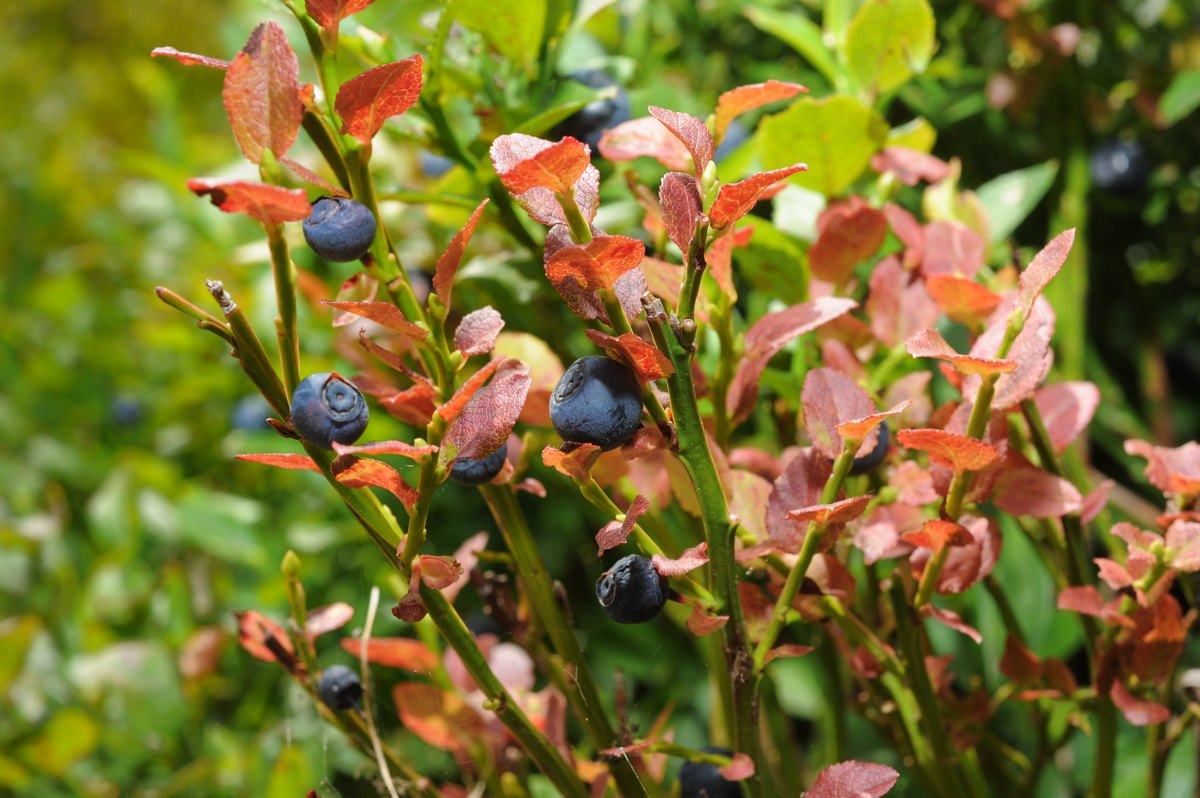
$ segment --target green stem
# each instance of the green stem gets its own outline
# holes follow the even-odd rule
[[[286,393],[283,385],[265,349],[242,311],[219,281],[208,280],[207,287],[221,308],[233,337],[235,345],[235,354],[244,371],[282,420],[290,417],[290,394]]]
[[[300,380],[300,359],[296,299],[297,288],[295,267],[291,260],[282,225],[266,226],[274,278],[279,316],[276,321],[282,375],[285,393],[291,397]]]
[[[680,319],[694,318],[695,305],[701,285],[701,279],[706,267],[705,250],[708,240],[709,226],[705,224],[697,227],[686,254],[684,279],[677,304],[677,314]],[[732,231],[726,234],[732,235]]]

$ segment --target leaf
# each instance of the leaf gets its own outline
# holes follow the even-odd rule
[[[420,622],[428,615],[428,611],[419,592],[409,592],[400,598],[391,611],[394,617],[401,621],[414,624]]]
[[[807,170],[807,166],[802,163],[796,163],[784,168],[758,173],[738,182],[721,186],[709,212],[710,223],[714,229],[719,230],[729,227],[748,213],[768,189],[795,173]]]
[[[985,319],[1000,305],[1001,297],[983,285],[972,279],[952,274],[941,273],[928,277],[925,282],[926,290],[944,313],[953,321],[965,324],[973,324]]]
[[[89,759],[102,739],[101,725],[87,711],[78,707],[68,706],[53,712],[48,719],[39,718],[36,737],[20,746],[19,751],[20,758],[30,764],[41,779],[50,778],[64,780],[75,764]],[[18,754],[16,742],[6,746],[6,751]],[[0,783],[7,785],[7,780]]]
[[[759,29],[778,38],[798,52],[815,68],[822,74],[831,85],[836,85],[842,76],[842,72],[833,55],[825,45],[821,28],[805,16],[792,10],[764,8],[750,6],[743,8],[742,12]]]
[[[931,604],[926,604],[921,609],[922,616],[935,620],[953,630],[961,633],[972,639],[977,644],[982,644],[983,636],[978,630],[966,622],[956,613],[950,610],[936,607]]]
[[[796,658],[805,656],[813,650],[812,646],[801,645],[797,644],[782,644],[770,650],[764,658],[764,665],[778,658]]]
[[[840,286],[850,277],[855,266],[873,256],[884,242],[888,228],[887,220],[883,213],[867,205],[861,198],[854,196],[847,202],[836,206],[823,213],[818,221],[819,233],[809,252],[810,266],[813,275],[820,279]]]
[[[198,196],[209,196],[212,204],[227,213],[243,213],[266,225],[277,225],[284,222],[305,220],[313,212],[304,190],[292,189],[250,181],[211,181],[200,179],[192,179],[187,182],[187,187]]]
[[[928,153],[905,147],[891,146],[874,156],[871,161],[871,168],[878,173],[892,172],[901,183],[910,186],[915,186],[920,182],[937,183],[949,175],[950,167],[946,162]]]
[[[1059,592],[1056,602],[1057,609],[1075,612],[1095,617],[1100,617],[1104,611],[1105,602],[1098,590],[1092,585],[1066,587]]]
[[[996,383],[992,406],[994,411],[1006,411],[1033,395],[1048,373],[1053,361],[1051,345],[1055,324],[1054,312],[1047,301],[1043,299],[1036,302],[1029,316],[1009,351],[1007,359],[1016,362],[1017,369],[1000,376]],[[975,357],[989,358],[997,352],[1007,327],[1008,305],[1002,305],[993,316],[988,327],[972,346],[970,354]],[[976,401],[981,381],[981,377],[971,376],[964,381],[961,389],[964,397],[971,402]]]
[[[725,92],[718,97],[714,117],[714,135],[718,141],[724,138],[727,128],[734,118],[743,113],[773,102],[790,98],[800,93],[807,93],[808,89],[800,84],[771,80],[761,83],[744,85]]]
[[[1168,561],[1170,566],[1182,572],[1189,573],[1200,571],[1200,523],[1193,521],[1187,521],[1180,520],[1172,523],[1165,534],[1165,544],[1168,550]]]
[[[1164,124],[1170,126],[1189,116],[1200,104],[1200,69],[1189,69],[1178,72],[1159,99],[1159,113]]]
[[[876,96],[887,94],[903,85],[914,75],[923,73],[932,56],[935,44],[935,21],[928,0],[872,0],[859,7],[846,32],[842,47],[846,65],[858,84]]]
[[[429,674],[438,668],[440,664],[439,657],[423,643],[417,640],[399,637],[375,637],[366,644],[367,660],[378,665],[397,668],[417,674]],[[362,656],[362,639],[349,637],[340,641],[342,648],[357,658]]]
[[[321,471],[316,463],[307,455],[290,453],[282,453],[278,454],[247,454],[237,455],[235,459],[293,470]]]
[[[811,790],[804,794],[806,798],[879,798],[889,792],[899,779],[899,773],[887,766],[857,761],[847,761],[828,766],[820,772]]]
[[[686,620],[685,625],[689,632],[697,636],[705,636],[719,630],[725,626],[729,619],[729,615],[720,615],[714,616],[705,614],[698,605],[693,605],[692,612]]]
[[[437,413],[448,423],[453,422],[462,411],[470,400],[506,359],[503,356],[490,361],[482,367],[465,382],[446,403],[437,408]]]
[[[819,100],[803,97],[797,100],[785,111],[765,117],[759,124],[758,149],[763,168],[773,169],[794,163],[797,156],[803,156],[808,167],[805,184],[829,198],[842,194],[863,172],[886,138],[887,124],[878,113],[852,97],[835,96]]]
[[[951,274],[973,278],[983,266],[985,257],[985,242],[979,234],[966,225],[956,221],[937,220],[925,226],[921,270],[926,277],[938,274]]]
[[[313,610],[307,616],[305,626],[305,633],[309,640],[313,640],[322,635],[340,628],[346,624],[353,618],[355,608],[344,602],[335,602],[335,603]]]
[[[1200,443],[1192,441],[1175,448],[1154,446],[1144,441],[1131,439],[1124,442],[1125,453],[1147,459],[1145,475],[1149,482],[1165,494],[1180,493],[1187,497],[1200,494]]]
[[[639,240],[622,236],[600,236],[585,245],[576,245],[565,247],[554,253],[545,265],[547,277],[557,287],[569,278],[585,291],[612,290],[617,279],[638,266],[644,257],[645,245]]]
[[[323,28],[333,33],[337,32],[338,25],[341,20],[362,10],[372,4],[375,0],[305,0],[305,12]]]
[[[494,348],[496,337],[506,325],[499,312],[489,305],[469,313],[461,320],[454,334],[454,346],[466,356],[485,354]]]
[[[1030,683],[1038,681],[1041,677],[1043,672],[1043,663],[1035,653],[1023,645],[1013,634],[1009,633],[1007,637],[1004,653],[999,664],[1000,672],[1014,682],[1023,683]]]
[[[356,454],[375,455],[401,455],[419,462],[428,456],[437,452],[438,447],[433,445],[415,446],[404,441],[391,440],[368,443],[360,445],[348,445],[337,442],[332,443],[334,451],[340,455],[352,455]]]
[[[298,62],[282,28],[273,21],[255,27],[245,46],[233,60],[226,73],[223,91],[223,99],[234,135],[244,155],[253,163],[260,163],[264,150],[270,150],[276,158],[284,156],[297,137],[304,111],[298,78]]]
[[[180,51],[173,47],[167,46],[155,48],[151,53],[151,57],[166,57],[173,58],[185,66],[201,65],[219,69],[228,69],[231,64],[228,60],[187,52]]]
[[[992,501],[997,507],[1014,516],[1027,515],[1041,519],[1049,519],[1080,512],[1082,508],[1082,496],[1076,487],[1066,480],[1034,467],[1019,467],[1003,469],[993,490]]]
[[[341,132],[352,136],[364,145],[368,145],[387,119],[404,113],[418,100],[422,85],[422,57],[418,54],[402,60],[372,68],[342,84],[336,95],[335,110],[343,121]]]
[[[1058,164],[1055,160],[998,176],[979,187],[976,192],[979,201],[987,212],[989,226],[988,240],[990,244],[1000,243],[1009,238],[1021,222],[1025,220],[1053,185],[1058,171]]]
[[[803,450],[789,462],[782,474],[773,482],[774,488],[767,501],[766,522],[771,541],[787,551],[798,551],[806,532],[806,525],[789,519],[788,514],[791,509],[821,505],[821,492],[832,470],[831,460],[812,448]]]
[[[390,302],[348,302],[320,300],[325,305],[366,318],[392,331],[419,343],[428,337],[429,331],[406,319],[398,307]]]
[[[904,246],[903,263],[906,269],[910,269],[921,264],[924,256],[924,229],[914,215],[900,206],[889,202],[884,205],[883,211],[893,232]]]
[[[423,682],[402,682],[394,685],[392,697],[403,725],[428,745],[463,756],[467,749],[468,742],[481,736],[484,730],[482,720],[460,697],[453,693]]]
[[[495,452],[506,442],[524,406],[530,385],[529,368],[516,361],[508,361],[505,367],[487,386],[476,393],[450,425],[439,452],[439,466],[445,466],[458,457],[477,458]]]
[[[747,226],[734,230],[729,234],[718,237],[709,250],[707,258],[707,268],[722,293],[732,301],[736,301],[737,293],[732,274],[732,257],[734,248],[746,246],[749,242],[755,228]]]
[[[687,549],[677,558],[672,559],[660,554],[653,555],[651,559],[655,569],[664,577],[681,576],[700,567],[709,561],[706,542],[701,542],[695,546]]]
[[[975,375],[998,374],[1012,372],[1017,368],[1017,363],[1011,360],[1000,360],[962,355],[954,352],[938,331],[933,328],[927,328],[909,338],[905,343],[905,350],[914,357],[923,358],[936,358],[947,361],[962,375]]]
[[[1091,382],[1065,382],[1039,388],[1035,394],[1034,401],[1055,452],[1061,453],[1085,431],[1100,403],[1100,390]]]
[[[568,477],[582,481],[586,481],[589,471],[601,452],[600,447],[594,444],[585,443],[576,445],[567,444],[561,449],[550,446],[544,448],[542,454],[543,464],[556,470]]]
[[[701,200],[694,177],[682,172],[668,172],[661,180],[659,192],[659,198],[663,220],[670,240],[687,256],[698,222],[703,213]]]
[[[683,172],[690,168],[690,154],[682,142],[654,117],[644,117],[627,121],[605,131],[598,146],[600,153],[605,159],[616,162],[632,161],[639,157],[649,157],[656,160],[669,170]]]
[[[888,418],[902,413],[911,405],[912,401],[907,399],[902,401],[889,410],[885,411],[872,413],[863,417],[839,423],[836,428],[837,433],[841,438],[868,443],[868,437],[875,428]]]
[[[866,310],[870,320],[871,330],[879,340],[890,348],[903,342],[918,330],[935,324],[939,316],[939,310],[925,289],[924,284],[905,268],[895,255],[889,255],[877,264],[871,273],[869,282],[870,292],[867,299]]]
[[[620,521],[611,521],[605,524],[596,535],[595,539],[598,546],[598,556],[609,550],[625,543],[639,517],[645,513],[650,507],[649,500],[639,494],[634,500]]]
[[[467,28],[483,36],[489,45],[508,60],[528,71],[537,63],[542,47],[548,15],[549,0],[507,0],[501,8],[492,0],[459,0],[455,21]]]
[[[964,545],[954,546],[947,550],[946,562],[934,588],[940,594],[956,594],[965,591],[986,577],[994,568],[1000,556],[1003,545],[1003,539],[996,523],[986,517],[964,516],[959,521],[973,539]],[[922,571],[931,556],[931,551],[927,549],[916,549],[910,557],[914,571]]]
[[[289,668],[294,665],[294,649],[289,637],[282,627],[257,611],[250,610],[234,613],[238,621],[239,633],[239,642],[250,655],[264,662],[280,662]],[[279,655],[284,656],[283,660],[279,660]]]
[[[736,782],[752,777],[755,772],[754,762],[748,754],[739,752],[733,754],[730,764],[718,768],[718,772],[722,778],[729,782]]]
[[[803,522],[812,522],[822,526],[844,523],[854,520],[862,514],[872,498],[871,493],[841,500],[833,503],[808,506],[788,511],[786,517],[791,520]]]
[[[714,150],[714,145],[712,135],[703,121],[691,115],[654,106],[650,106],[647,111],[660,122],[676,137],[682,142],[692,157],[694,173],[698,180],[712,160]]]
[[[981,470],[997,460],[997,450],[987,443],[955,433],[934,429],[905,429],[898,431],[896,437],[898,442],[907,448],[925,451],[933,462],[951,468],[957,472]]]
[[[1167,722],[1171,717],[1171,712],[1167,707],[1156,702],[1140,699],[1130,693],[1121,680],[1115,680],[1112,685],[1110,696],[1115,706],[1119,709],[1130,724],[1137,726],[1145,726],[1163,723]]]
[[[629,366],[636,374],[640,383],[645,383],[667,377],[675,371],[670,361],[659,349],[633,333],[624,333],[616,338],[600,331],[588,329],[585,333],[589,339],[602,348],[611,356]]]
[[[452,557],[447,556],[421,555],[417,561],[421,584],[435,590],[443,590],[456,582],[465,572],[464,567]],[[414,572],[418,571],[415,566]]]
[[[1075,229],[1073,228],[1058,235],[1039,252],[1022,272],[1019,279],[1019,290],[1020,302],[1028,314],[1038,296],[1059,271],[1069,256],[1075,237]]]
[[[333,475],[339,483],[351,488],[374,487],[382,488],[391,493],[407,508],[412,508],[420,498],[417,490],[407,483],[394,468],[379,460],[357,458],[352,456],[342,456],[335,460],[332,467]]]
[[[567,194],[590,164],[587,145],[569,136],[520,161],[498,174],[506,189],[513,195],[520,195],[536,188],[544,188],[556,194]]]
[[[869,416],[876,411],[875,405],[865,391],[849,378],[832,368],[822,367],[808,372],[805,378],[801,394],[804,426],[815,448],[828,458],[836,458],[843,450],[843,441],[838,431],[839,424]]]
[[[969,544],[973,539],[969,532],[961,524],[943,519],[930,519],[919,530],[901,536],[901,540],[914,546],[928,549],[935,553],[948,546],[960,546]]]
[[[450,308],[453,281],[461,263],[465,249],[489,200],[485,198],[472,213],[466,224],[453,238],[444,253],[439,257],[432,282],[434,290],[443,306]]]

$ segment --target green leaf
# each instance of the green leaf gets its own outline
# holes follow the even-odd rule
[[[840,67],[823,41],[821,29],[809,19],[794,12],[752,7],[744,10],[746,17],[762,31],[778,38],[798,52],[833,85],[838,85],[844,78]]]
[[[298,798],[314,787],[315,781],[308,756],[296,746],[288,745],[282,751],[272,767],[266,791],[266,798]]]
[[[801,98],[786,110],[763,119],[758,131],[758,145],[762,167],[768,170],[787,166],[798,161],[806,162],[809,170],[792,178],[795,183],[832,197],[841,193],[862,173],[886,139],[888,126],[878,113],[852,97],[836,96],[823,99]]]
[[[20,674],[23,668],[26,655],[35,633],[42,627],[37,616],[30,614],[5,619],[0,624],[0,695],[7,695],[10,685]]]
[[[893,128],[888,132],[886,143],[887,147],[903,147],[927,153],[931,152],[937,137],[937,130],[924,117],[917,117],[904,124]]]
[[[46,724],[37,738],[22,749],[23,758],[37,769],[54,776],[63,776],[73,764],[91,754],[99,740],[99,729],[92,717],[82,710],[68,707],[56,713]]]
[[[989,220],[989,241],[994,244],[1006,240],[1023,220],[1031,213],[1053,184],[1058,171],[1058,164],[1055,160],[998,176],[978,189],[977,195],[987,212]]]
[[[1192,113],[1200,104],[1200,70],[1194,69],[1184,71],[1175,76],[1172,82],[1160,99],[1159,109],[1165,123],[1169,125],[1178,122]]]
[[[465,27],[482,35],[487,42],[502,55],[529,71],[536,61],[540,51],[547,17],[547,0],[509,0],[499,7],[493,0],[461,0],[456,20]]]
[[[851,22],[843,46],[843,55],[851,74],[862,88],[870,90],[876,96],[890,92],[904,84],[914,75],[923,72],[932,57],[935,41],[935,21],[928,0],[870,0],[861,6]]]

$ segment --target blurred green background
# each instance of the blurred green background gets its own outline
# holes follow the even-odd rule
[[[369,588],[387,576],[331,496],[306,476],[235,464],[233,453],[279,449],[278,437],[260,426],[266,411],[221,344],[154,299],[153,288],[165,284],[204,306],[203,279],[221,278],[266,330],[272,285],[265,247],[252,222],[221,214],[185,190],[187,178],[242,170],[221,101],[221,72],[148,57],[156,45],[231,58],[258,21],[279,19],[301,52],[302,78],[312,80],[295,23],[276,5],[263,2],[82,3],[41,1],[0,5],[0,85],[8,110],[0,136],[0,492],[0,795],[301,795],[315,785],[331,794],[356,795],[358,759],[316,716],[276,669],[248,658],[237,646],[232,611],[253,607],[282,616],[287,603],[277,565],[288,547],[301,553],[311,605],[347,600],[363,613]],[[1163,115],[1162,93],[1190,70],[1180,103],[1199,93],[1200,19],[1190,0],[981,0],[975,3],[937,1],[940,51],[927,73],[906,87],[889,109],[893,125],[922,114],[939,131],[935,154],[963,159],[963,186],[977,186],[1005,172],[1043,164],[1049,191],[1013,235],[1021,246],[1039,246],[1052,228],[1081,227],[1079,278],[1058,283],[1063,376],[1098,381],[1106,397],[1092,432],[1096,464],[1157,504],[1119,448],[1125,436],[1178,444],[1200,433],[1200,114]],[[785,40],[767,32],[763,12],[808,13],[817,3],[625,0],[606,7],[563,53],[562,72],[576,59],[606,66],[628,85],[636,116],[649,102],[698,112],[731,86],[773,78],[805,82],[820,96],[827,84]],[[536,520],[554,571],[562,574],[600,521],[573,500],[538,505]],[[380,1],[361,18],[404,55],[427,47],[439,4]],[[1122,192],[1094,186],[1088,163],[1100,145],[1133,141],[1146,154],[1145,180]],[[683,640],[653,641],[634,635],[625,643],[643,652],[678,646],[683,683],[651,661],[632,676],[657,691],[646,712],[702,673]],[[477,296],[503,302],[509,330],[540,328],[529,299],[546,287],[517,273],[500,289],[481,281]],[[490,523],[481,504],[460,494],[435,504],[443,551]],[[789,711],[808,721],[820,717],[820,690],[797,678]],[[415,145],[400,137],[395,182],[420,191]],[[327,328],[307,313],[306,357],[332,365]],[[453,218],[411,245],[417,265],[428,265],[454,226]],[[683,716],[683,737],[700,734],[698,717]],[[426,216],[417,209],[401,223],[420,231]],[[1054,50],[1063,37],[1077,37],[1068,56]],[[423,748],[413,755],[446,765]]]

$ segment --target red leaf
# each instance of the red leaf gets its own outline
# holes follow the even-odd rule
[[[538,157],[540,153],[556,146],[553,142],[524,134],[507,134],[494,139],[490,149],[490,156],[497,174],[503,176],[525,162]],[[545,225],[566,224],[567,220],[553,190],[540,186],[536,186],[514,197],[532,218]],[[587,165],[574,185],[575,199],[586,220],[590,221],[594,216],[598,201],[599,173],[593,166]],[[566,153],[559,153],[570,158],[570,146]],[[568,169],[571,162],[567,161],[562,165]]]
[[[406,319],[398,307],[389,302],[347,302],[322,300],[322,304],[366,318],[390,330],[417,342],[423,342],[429,335],[428,330]]]
[[[436,590],[443,590],[456,582],[465,572],[463,566],[452,557],[446,556],[422,555],[418,558],[414,573],[419,566],[420,584]]]
[[[654,117],[682,142],[692,157],[694,173],[697,177],[701,176],[713,157],[714,147],[712,136],[704,122],[697,118],[685,113],[668,110],[651,105],[647,110]]]
[[[957,354],[935,328],[927,328],[910,337],[905,343],[906,351],[914,357],[925,358],[937,358],[947,361],[962,375],[996,374],[1012,372],[1017,368],[1017,362],[1010,360],[1000,360]]]
[[[907,505],[918,507],[937,500],[939,495],[935,490],[930,472],[914,461],[904,461],[889,476],[888,484],[898,490],[897,502]]]
[[[946,221],[935,221],[926,226],[924,233],[923,259],[921,269],[926,278],[936,274],[956,274],[970,279],[983,267],[986,244],[979,234],[960,222]]]
[[[692,612],[686,620],[686,627],[689,632],[697,636],[705,636],[723,628],[729,619],[729,615],[722,615],[714,616],[705,614],[698,605],[693,605]]]
[[[469,743],[478,740],[484,733],[483,721],[458,695],[423,682],[403,682],[393,686],[393,700],[403,725],[423,741],[434,748],[452,752],[456,756],[464,756]]]
[[[1114,705],[1121,711],[1128,722],[1136,726],[1146,726],[1168,722],[1171,716],[1170,710],[1165,706],[1156,702],[1140,699],[1130,693],[1119,679],[1113,682],[1110,695]]]
[[[401,455],[419,462],[428,456],[437,452],[438,447],[431,445],[415,446],[406,442],[395,440],[366,443],[361,445],[347,445],[336,442],[332,444],[335,452],[340,455]]]
[[[843,440],[837,431],[840,424],[869,416],[876,411],[876,407],[864,390],[852,380],[834,369],[823,367],[809,371],[805,378],[801,395],[804,426],[815,448],[830,459],[836,458],[843,450]]]
[[[1200,492],[1200,442],[1189,442],[1179,447],[1173,448],[1154,446],[1144,441],[1132,439],[1125,441],[1124,448],[1127,453],[1147,460],[1145,474],[1150,483],[1166,494],[1177,493],[1184,494],[1185,498],[1194,496]]]
[[[690,156],[686,147],[654,117],[643,117],[625,122],[604,132],[598,147],[602,156],[608,160],[617,162],[630,161],[640,157],[651,157],[671,171],[684,171],[690,167]]]
[[[499,312],[489,305],[469,313],[461,320],[454,334],[454,346],[466,356],[485,354],[494,348],[496,337],[506,325]]]
[[[870,319],[871,330],[880,341],[890,348],[906,340],[916,331],[935,324],[939,316],[939,309],[927,292],[923,283],[907,271],[895,255],[889,255],[877,264],[872,271],[869,281],[870,292],[867,298],[866,311]]]
[[[788,519],[788,512],[794,508],[820,505],[821,493],[831,472],[832,462],[814,449],[805,449],[790,461],[784,471],[774,482],[774,489],[767,501],[766,520],[767,528],[772,541],[787,551],[797,551],[804,538],[807,525]]]
[[[353,618],[355,608],[344,602],[336,602],[336,603],[312,610],[306,618],[305,631],[307,637],[312,640],[322,635],[340,628],[346,624]]]
[[[903,264],[908,269],[912,269],[921,264],[924,256],[924,229],[914,215],[900,206],[893,203],[886,203],[883,209],[893,232],[904,246],[904,253]]]
[[[898,504],[876,506],[867,518],[859,524],[853,538],[853,544],[863,552],[865,563],[872,564],[881,560],[897,558],[911,553],[912,547],[901,540],[899,530],[910,528],[922,522],[923,514],[919,508]]]
[[[1067,382],[1042,387],[1037,390],[1034,400],[1055,451],[1061,453],[1087,428],[1100,403],[1100,393],[1098,388],[1090,382]]]
[[[983,640],[982,634],[976,629],[967,623],[956,613],[947,609],[938,608],[929,603],[922,607],[921,614],[969,637],[977,644],[981,644]]]
[[[569,193],[590,163],[588,146],[569,136],[516,163],[510,168],[498,173],[506,189],[513,195],[521,195],[534,188],[544,188],[556,194]]]
[[[911,404],[911,400],[906,399],[889,410],[875,413],[859,418],[839,423],[836,428],[837,433],[841,438],[857,441],[861,441],[864,446],[868,441],[868,437],[875,428],[888,418],[904,412]],[[873,445],[864,455],[869,453],[874,449]]]
[[[1020,683],[1030,683],[1035,682],[1041,678],[1043,670],[1043,664],[1036,654],[1021,644],[1019,640],[1010,633],[1007,637],[1005,650],[999,664],[1000,671],[1012,681]]]
[[[808,506],[788,511],[785,516],[791,520],[803,522],[813,522],[819,525],[825,525],[845,523],[859,517],[865,510],[873,495],[868,494],[849,498],[829,504],[823,504]]]
[[[896,436],[899,443],[907,448],[925,451],[933,462],[943,465],[957,471],[975,471],[986,467],[996,460],[997,452],[995,448],[981,441],[963,435],[935,429],[918,429],[916,430],[900,430]]]
[[[736,301],[737,293],[733,282],[732,269],[733,248],[747,245],[753,233],[754,227],[742,227],[728,234],[719,236],[710,248],[706,259],[708,270],[723,294],[727,296],[731,301]]]
[[[929,549],[935,553],[948,546],[960,546],[969,544],[973,539],[969,532],[961,525],[951,521],[939,519],[930,519],[919,530],[901,536],[901,540],[914,546]]]
[[[282,453],[280,454],[247,454],[237,455],[235,459],[278,467],[291,470],[321,471],[314,461],[306,455],[300,454]]]
[[[495,452],[506,442],[524,406],[530,386],[529,369],[518,361],[508,361],[504,369],[485,387],[477,392],[449,426],[439,453],[439,465],[445,466],[458,457],[477,458]]]
[[[305,8],[307,15],[328,31],[335,33],[341,20],[362,10],[372,4],[375,0],[305,0]]]
[[[291,189],[250,181],[210,181],[199,179],[188,180],[187,188],[199,196],[209,196],[212,204],[227,213],[243,213],[266,225],[277,225],[285,222],[305,220],[313,211],[304,191],[300,189]]]
[[[228,69],[231,64],[230,61],[203,55],[180,51],[173,47],[167,46],[155,48],[151,53],[151,57],[170,57],[187,66],[200,65],[221,69]]]
[[[771,649],[764,658],[764,665],[778,658],[796,658],[805,656],[813,650],[812,646],[793,644],[784,644]]]
[[[461,262],[466,247],[489,200],[485,198],[472,213],[466,224],[453,238],[445,251],[438,260],[432,282],[434,290],[443,305],[448,308],[450,306],[453,281]]]
[[[718,773],[726,780],[730,782],[735,782],[746,779],[754,775],[755,771],[755,766],[753,761],[748,754],[738,752],[734,754],[729,765],[718,768]]]
[[[458,562],[462,568],[461,574],[453,583],[442,590],[446,600],[452,603],[462,589],[469,582],[471,571],[476,568],[479,560],[479,553],[486,549],[488,542],[488,532],[481,531],[473,535],[463,542],[456,550],[452,559]]]
[[[645,383],[666,377],[674,372],[674,368],[670,361],[659,349],[633,333],[624,333],[617,338],[599,331],[590,329],[585,331],[586,336],[616,359],[625,363],[637,374],[640,383]]]
[[[1090,585],[1063,588],[1057,596],[1056,607],[1061,610],[1070,611],[1096,617],[1100,617],[1104,611],[1105,603],[1103,598],[1097,589]]]
[[[554,468],[564,475],[582,481],[587,479],[589,471],[600,454],[600,449],[598,445],[585,443],[566,449],[571,444],[564,444],[563,450],[547,445],[543,450],[542,456],[544,465]]]
[[[1122,565],[1108,558],[1095,558],[1094,561],[1098,567],[1100,579],[1116,591],[1134,585],[1135,577]]]
[[[952,547],[947,550],[946,562],[935,587],[938,594],[954,594],[963,592],[984,578],[993,570],[1001,552],[1003,541],[997,525],[985,517],[964,516],[960,521],[973,540],[965,545]],[[922,571],[931,556],[930,549],[916,549],[910,558],[915,571]]]
[[[665,577],[680,576],[698,568],[708,562],[707,543],[703,542],[682,552],[678,558],[671,559],[659,554],[652,555],[652,563],[659,574]]]
[[[231,127],[241,150],[251,162],[260,163],[264,150],[270,150],[276,158],[284,156],[296,139],[304,112],[298,77],[298,62],[282,28],[274,22],[260,24],[252,33],[246,45],[230,64],[225,76],[223,96]]]
[[[255,610],[234,613],[239,625],[239,642],[250,655],[262,661],[269,662],[280,661],[277,654],[282,652],[285,658],[292,658],[287,662],[280,662],[288,667],[294,665],[294,649],[289,637],[282,627]]]
[[[730,226],[747,214],[758,201],[767,189],[795,173],[807,170],[807,165],[798,163],[789,167],[758,173],[736,183],[722,185],[719,189],[717,197],[709,211],[710,223],[714,229],[719,230]]]
[[[625,543],[639,517],[649,509],[650,503],[644,496],[638,495],[631,504],[621,521],[610,521],[604,525],[595,537],[598,548],[598,556],[609,550]]]
[[[439,667],[439,658],[425,644],[417,640],[399,637],[371,638],[366,647],[366,657],[369,662],[387,667],[392,667],[419,674],[429,674]],[[349,637],[340,641],[342,648],[357,658],[362,656],[362,639]]]
[[[749,416],[756,398],[758,382],[769,360],[792,340],[846,313],[858,305],[852,299],[824,297],[763,316],[745,334],[745,350],[727,397],[727,407],[734,422],[743,420]]]
[[[301,163],[287,157],[282,157],[277,160],[302,179],[318,187],[324,192],[328,194],[343,197],[349,197],[348,193],[342,188],[331,183]]]
[[[644,257],[645,246],[641,241],[623,236],[603,236],[595,238],[587,244],[564,247],[552,255],[545,265],[546,273],[551,282],[556,288],[569,278],[579,287],[585,291],[612,290],[617,279],[638,266]]]
[[[975,280],[957,275],[944,273],[930,276],[924,283],[929,294],[946,315],[952,320],[960,323],[971,324],[987,318],[1000,304],[1002,298]]]
[[[763,83],[744,85],[722,93],[718,98],[714,118],[714,132],[717,140],[722,139],[729,124],[736,117],[745,112],[776,101],[790,98],[799,93],[807,93],[808,89],[800,84],[769,80]]]
[[[377,487],[390,491],[407,509],[413,507],[420,497],[417,491],[405,481],[396,470],[382,461],[343,456],[336,459],[333,464],[333,473],[338,482],[350,488]]]
[[[813,275],[822,280],[838,285],[843,284],[851,275],[855,266],[873,256],[884,242],[888,228],[887,220],[882,212],[869,206],[859,197],[853,196],[850,200],[826,211],[821,216],[819,233],[809,252],[810,266]]]
[[[1170,566],[1182,572],[1195,572],[1200,570],[1200,522],[1179,520],[1172,523],[1165,534],[1165,544],[1168,550]]]
[[[352,136],[364,145],[369,143],[387,119],[404,113],[418,100],[422,85],[422,57],[418,54],[402,60],[375,67],[345,82],[338,91],[335,102],[335,110],[343,121],[341,132]]]
[[[1013,344],[1007,358],[1018,363],[1015,370],[1000,377],[996,382],[992,406],[994,411],[1004,411],[1031,397],[1047,375],[1053,362],[1053,353],[1050,346],[1055,326],[1055,313],[1047,301],[1037,302]],[[996,311],[988,327],[972,346],[970,354],[975,357],[987,358],[994,357],[1005,334],[1008,312],[1011,306],[1006,304]],[[962,390],[964,397],[972,402],[976,401],[981,378],[972,376],[963,381]]]
[[[1080,512],[1082,508],[1082,497],[1077,488],[1066,480],[1034,467],[1018,467],[1003,469],[993,490],[992,501],[997,507],[1014,516],[1027,515],[1043,520]]]
[[[888,147],[874,156],[871,161],[871,167],[876,173],[893,172],[899,181],[908,186],[914,186],[922,180],[932,184],[939,182],[950,174],[950,167],[946,162],[930,154],[903,147]]]
[[[662,179],[659,190],[659,198],[663,221],[670,239],[687,256],[699,219],[703,214],[702,203],[695,180],[692,176],[682,172],[668,172]]]
[[[898,772],[887,766],[856,761],[848,761],[832,765],[821,771],[811,790],[804,794],[806,798],[879,798],[889,792],[899,779]]]
[[[1075,229],[1073,228],[1059,234],[1039,252],[1021,274],[1019,280],[1019,291],[1020,303],[1027,313],[1046,286],[1060,270],[1068,257],[1075,239]]]

